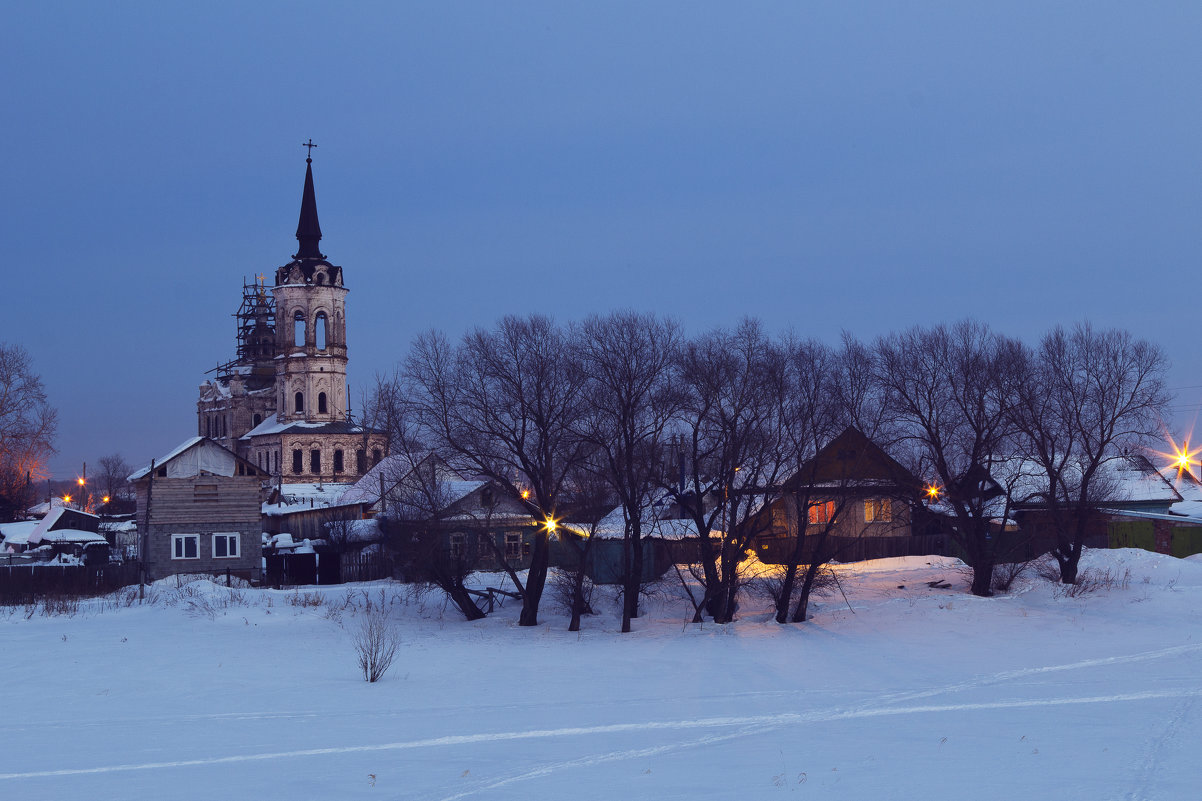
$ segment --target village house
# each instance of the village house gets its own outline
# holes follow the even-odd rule
[[[793,552],[799,529],[800,516],[804,514],[807,536],[820,532],[827,537],[839,561],[941,552],[943,546],[929,536],[915,536],[926,531],[915,524],[915,510],[921,510],[922,482],[860,431],[850,426],[820,450],[786,481],[778,497],[760,513],[768,517],[756,542],[756,554],[763,563],[780,564]]]
[[[523,500],[513,497],[495,482],[487,479],[465,477],[432,453],[417,458],[395,455],[384,458],[338,500],[341,505],[362,504],[366,516],[381,518],[381,530],[392,550],[397,550],[406,532],[418,528],[435,534],[441,550],[452,559],[462,559],[482,569],[499,569],[502,561],[517,571],[529,567],[532,543],[537,527],[530,508]]]
[[[195,437],[128,477],[136,489],[138,533],[148,580],[156,580],[174,574],[229,574],[249,580],[258,578],[261,565],[261,506],[269,484],[269,473],[205,437]]]
[[[60,505],[49,507],[42,519],[0,524],[0,553],[9,557],[20,555],[27,559],[66,561],[90,565],[103,565],[109,562],[109,542],[98,531],[100,521],[97,515]]]

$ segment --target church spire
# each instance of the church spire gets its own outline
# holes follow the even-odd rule
[[[307,166],[300,213],[296,235],[300,245],[298,251],[293,257],[297,259],[325,259],[324,255],[319,252],[319,242],[322,236],[319,225],[311,163],[311,155],[306,160]],[[311,148],[317,146],[312,144],[311,140],[303,146]]]

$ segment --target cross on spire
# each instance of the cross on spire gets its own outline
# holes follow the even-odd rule
[[[301,144],[308,149],[307,160],[311,162],[311,152],[312,148],[316,147],[317,145],[313,143],[310,137],[308,142]]]

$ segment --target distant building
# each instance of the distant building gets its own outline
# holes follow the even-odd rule
[[[348,414],[346,310],[342,267],[331,264],[318,248],[321,237],[311,163],[308,159],[296,238],[300,245],[291,262],[276,269],[269,295],[263,276],[243,286],[243,301],[236,315],[238,322],[236,359],[215,369],[215,377],[201,384],[197,406],[198,434],[245,458],[283,483],[353,483],[385,455],[385,435],[356,425]]]

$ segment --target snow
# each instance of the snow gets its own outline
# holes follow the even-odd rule
[[[346,483],[329,483],[305,483],[283,484],[281,490],[282,502],[274,504],[264,503],[261,508],[262,514],[270,516],[284,515],[303,510],[302,508],[322,508],[343,505],[341,499],[351,485]]]
[[[186,440],[164,456],[155,461],[156,468],[173,459],[203,440],[205,438],[200,436],[196,436]],[[128,476],[127,480],[131,482],[135,481],[147,475],[150,471],[150,465],[149,464]]]
[[[598,589],[597,614],[574,634],[548,601],[538,628],[518,628],[514,601],[481,622],[465,623],[439,598],[387,582],[289,591],[228,589],[208,581],[156,584],[151,605],[86,600],[73,616],[0,611],[0,672],[26,677],[5,692],[0,797],[18,799],[411,799],[765,799],[785,796],[858,801],[965,796],[984,801],[1045,798],[1194,800],[1202,777],[1194,752],[1202,730],[1202,574],[1202,563],[1133,550],[1087,551],[1082,566],[1130,580],[1075,599],[1035,576],[1013,594],[983,600],[965,593],[966,578],[953,560],[913,557],[839,566],[847,603],[839,593],[821,598],[808,624],[776,625],[762,600],[749,598],[734,625],[687,624],[688,611],[671,583],[653,597],[630,635],[619,634],[615,597]],[[396,664],[378,685],[358,676],[349,640],[367,600],[386,606],[402,638]],[[494,574],[477,577],[481,585],[501,586]],[[928,587],[937,578],[952,583],[951,590]]]
[[[680,518],[658,519],[653,517],[642,521],[642,536],[660,538],[665,540],[676,541],[700,536],[696,523],[690,518]],[[618,506],[605,515],[598,523],[592,535],[599,539],[615,539],[620,540],[625,537],[625,519],[622,507]],[[568,523],[569,528],[587,536],[591,528],[588,524]],[[721,536],[721,532],[713,531],[714,535]]]

